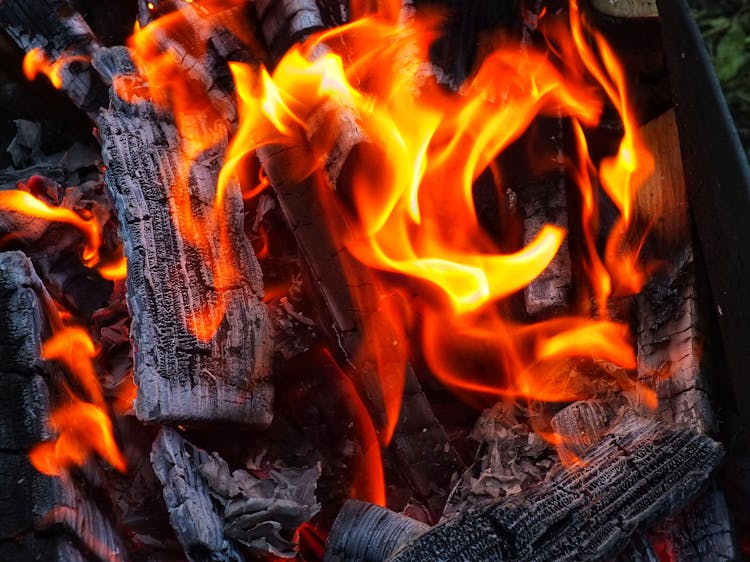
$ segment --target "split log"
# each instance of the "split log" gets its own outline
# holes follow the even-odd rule
[[[550,139],[552,144],[553,166],[558,170],[547,181],[527,186],[517,191],[517,199],[523,222],[523,244],[527,245],[532,242],[546,224],[553,224],[567,231],[569,224],[567,206],[567,194],[563,155],[564,133],[562,116],[558,114],[556,119],[539,121],[537,125],[545,131],[539,137]],[[542,315],[547,316],[568,309],[572,283],[572,271],[568,237],[565,237],[558,251],[545,270],[523,289],[526,312],[532,317]],[[523,52],[532,45],[538,22],[538,15],[544,7],[542,0],[532,0],[523,3],[521,8],[523,20],[521,46]]]
[[[405,350],[389,320],[378,296],[377,282],[373,274],[353,257],[340,241],[335,240],[328,227],[328,223],[346,224],[346,219],[332,200],[324,210],[320,195],[312,178],[303,178],[298,169],[310,162],[310,143],[320,127],[337,127],[336,147],[327,156],[323,172],[332,197],[334,191],[346,191],[346,186],[339,185],[341,172],[351,154],[364,139],[354,116],[345,110],[325,104],[311,118],[309,138],[300,138],[296,146],[265,146],[258,150],[258,156],[278,199],[282,211],[294,235],[301,253],[331,317],[331,324],[342,351],[355,370],[359,389],[363,393],[378,430],[386,426],[380,380],[398,380],[402,378],[405,360]],[[411,367],[407,363],[403,401],[391,446],[400,469],[416,492],[422,497],[437,496],[444,497],[452,474],[461,468],[461,462],[431,408]],[[288,47],[322,27],[322,20],[314,1],[287,2],[265,0],[256,4],[265,39],[274,60],[278,59]],[[380,349],[390,349],[391,356],[378,362],[376,348],[379,344]],[[365,326],[376,327],[365,335]],[[332,218],[328,213],[340,213]]]
[[[98,124],[104,162],[108,168],[105,180],[120,221],[128,267],[128,304],[133,320],[130,333],[134,343],[134,375],[138,389],[135,410],[141,420],[178,423],[227,422],[262,427],[271,422],[273,389],[269,378],[273,346],[267,309],[262,302],[262,279],[259,264],[243,232],[243,201],[237,182],[228,183],[222,217],[214,209],[217,179],[221,164],[222,146],[212,147],[190,166],[187,179],[183,171],[188,160],[179,134],[168,115],[160,114],[147,102],[100,113]],[[222,302],[226,307],[217,330],[208,341],[201,341],[188,327],[190,318],[198,318],[205,307],[218,307]],[[229,258],[243,277],[239,282],[222,287],[211,266]],[[194,226],[202,230],[206,245],[202,250],[187,243],[179,232]],[[175,199],[178,190],[189,195],[190,217],[180,218]],[[228,248],[221,247],[218,234],[220,221],[226,221]],[[127,68],[127,62],[118,62],[121,68]],[[114,52],[110,62],[119,58]]]
[[[637,333],[638,377],[645,386],[655,390],[658,400],[657,415],[663,420],[683,425],[706,434],[713,434],[717,427],[710,400],[710,387],[701,360],[704,343],[703,323],[700,317],[684,179],[674,111],[671,110],[642,128],[643,139],[655,156],[656,170],[637,195],[636,216],[652,219],[659,216],[651,234],[656,251],[670,257],[673,266],[670,271],[658,273],[637,298],[639,325]],[[671,522],[668,542],[674,550],[678,560],[702,560],[709,552],[711,556],[733,558],[735,550],[730,522],[723,493],[718,489],[713,489]],[[709,520],[711,532],[694,535],[693,531]]]
[[[326,544],[324,562],[380,562],[386,560],[401,547],[427,532],[430,528],[426,524],[369,503],[349,499],[343,506],[335,520]]]
[[[499,561],[608,560],[625,547],[631,535],[678,509],[699,493],[711,473],[718,465],[723,454],[721,446],[704,435],[627,413],[601,441],[584,456],[583,462],[568,468],[556,467],[542,485],[528,492],[476,508],[433,528],[390,558],[391,562],[450,561]]]
[[[69,62],[62,65],[60,72],[61,88],[78,108],[82,109],[93,120],[100,107],[106,106],[107,94],[106,88],[90,65],[89,61],[91,56],[100,46],[85,20],[72,6],[68,0],[6,0],[0,4],[0,19],[3,29],[23,51],[27,52],[40,47],[52,62],[67,56]]]
[[[0,371],[0,487],[0,557],[4,560],[78,560],[89,559],[107,562],[126,559],[124,547],[111,524],[92,500],[84,495],[67,475],[61,478],[51,477],[35,471],[28,458],[28,451],[33,444],[52,438],[46,426],[51,406],[41,358],[42,340],[47,331],[44,311],[50,300],[29,259],[19,252],[0,252],[0,351],[4,359]]]

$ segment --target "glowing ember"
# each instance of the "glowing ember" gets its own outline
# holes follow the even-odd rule
[[[63,85],[63,77],[62,72],[66,66],[74,62],[89,62],[90,58],[82,55],[64,55],[53,61],[49,59],[42,48],[34,48],[25,55],[23,63],[23,70],[26,77],[30,80],[34,80],[39,73],[45,74],[55,88],[61,89]]]
[[[58,434],[56,441],[43,443],[34,447],[30,453],[30,460],[36,469],[46,474],[57,476],[63,474],[70,466],[83,466],[92,452],[96,452],[112,466],[123,473],[126,469],[126,463],[113,437],[111,420],[103,409],[93,404],[77,400],[54,411],[50,418],[50,425]]]

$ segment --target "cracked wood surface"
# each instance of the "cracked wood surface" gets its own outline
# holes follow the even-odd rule
[[[73,7],[68,0],[6,0],[0,3],[0,19],[3,29],[23,51],[28,52],[35,48],[42,48],[50,60],[54,61],[62,56],[83,58],[63,65],[60,74],[63,90],[73,102],[93,120],[99,108],[107,104],[107,90],[87,60],[100,45],[83,17]]]
[[[130,106],[120,101],[121,108],[101,112],[98,122],[104,160],[108,168],[105,179],[120,222],[128,268],[128,304],[132,317],[131,335],[134,345],[134,375],[138,389],[135,412],[141,420],[182,423],[228,422],[261,428],[271,423],[273,390],[270,380],[272,346],[271,327],[266,306],[262,301],[263,289],[259,264],[243,231],[243,200],[237,182],[229,181],[220,214],[214,209],[223,146],[208,150],[183,173],[187,157],[181,137],[168,115],[160,114],[147,102]],[[206,307],[213,312],[223,303],[226,307],[215,334],[204,342],[187,325]],[[240,273],[241,278],[223,287],[213,272],[226,261]],[[193,226],[201,231],[203,249],[190,244],[180,233]],[[176,193],[183,193],[190,206],[189,214],[180,216]],[[128,69],[121,52],[113,53],[108,65]],[[228,247],[221,246],[219,232],[221,220],[226,221]]]
[[[632,535],[679,508],[696,497],[724,455],[721,446],[708,437],[686,429],[626,413],[613,427],[584,457],[582,462],[567,468],[558,466],[540,486],[518,495],[495,501],[468,511],[432,529],[391,557],[390,562],[487,561],[537,562],[567,560],[609,560],[626,546]]]
[[[46,372],[41,359],[42,340],[48,335],[44,309],[51,301],[29,259],[22,252],[2,252],[0,256],[0,349],[3,359],[0,369],[0,559],[9,561],[20,560],[81,561],[85,559],[106,562],[126,560],[125,550],[119,537],[96,503],[76,486],[69,476],[50,477],[35,470],[28,459],[28,451],[33,445],[53,437],[46,426],[51,409]]]
[[[655,155],[656,169],[638,193],[636,204],[636,215],[654,222],[651,237],[659,256],[666,256],[669,261],[668,270],[657,273],[637,298],[639,324],[637,331],[638,377],[647,387],[655,390],[658,401],[657,416],[666,421],[679,424],[707,434],[713,434],[716,429],[716,419],[710,401],[710,386],[701,360],[705,335],[699,307],[687,198],[674,110],[669,111],[642,127],[643,140]],[[659,535],[665,535],[677,562],[708,559],[733,559],[735,552],[731,525],[723,492],[714,487],[672,520],[661,525]],[[648,410],[644,398],[642,408]]]

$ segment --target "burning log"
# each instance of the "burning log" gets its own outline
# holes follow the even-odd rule
[[[684,179],[674,111],[670,111],[643,127],[643,137],[654,152],[657,167],[651,179],[643,186],[638,199],[638,213],[644,217],[664,216],[662,221],[654,226],[652,236],[655,244],[668,255],[677,257],[672,270],[655,276],[638,297],[639,325],[637,337],[639,379],[655,391],[658,398],[658,416],[666,421],[679,424],[707,434],[715,432],[716,421],[710,402],[707,374],[701,364],[701,353],[703,345],[703,328],[699,308]],[[731,526],[724,497],[720,490],[713,489],[682,513],[669,525],[665,525],[677,560],[698,559],[718,553],[727,556],[734,551]]]
[[[259,265],[242,229],[243,217],[242,198],[236,181],[228,184],[220,217],[215,209],[217,177],[220,169],[221,146],[207,152],[185,172],[185,162],[189,162],[184,143],[177,130],[166,115],[160,114],[148,103],[121,110],[102,111],[98,121],[104,161],[108,168],[105,179],[120,220],[128,266],[128,302],[133,319],[131,335],[135,343],[134,374],[138,389],[135,412],[143,421],[184,422],[222,421],[264,427],[271,421],[273,389],[268,378],[273,347],[267,309],[261,301],[262,283]],[[218,264],[231,258],[242,279],[222,281]],[[188,243],[181,234],[188,228],[202,229],[202,248]],[[180,216],[178,196],[188,199],[193,216]],[[226,221],[226,236],[207,235],[221,232],[221,221]],[[215,322],[215,332],[205,325]],[[121,60],[117,65],[127,67]]]
[[[567,230],[568,226],[567,201],[566,188],[564,179],[559,179],[528,186],[518,190],[518,204],[523,217],[523,241],[525,246],[533,241],[545,225],[553,224]],[[572,279],[570,254],[566,238],[546,270],[524,289],[524,298],[527,312],[533,316],[543,313],[551,313],[567,309],[569,301]]]
[[[324,562],[379,562],[388,560],[390,556],[404,545],[418,538],[429,530],[429,526],[408,517],[374,505],[356,500],[348,500],[339,512],[327,541]]]
[[[64,91],[77,107],[81,108],[93,121],[99,108],[106,105],[107,97],[106,88],[90,65],[90,57],[100,46],[85,20],[72,6],[68,0],[9,0],[0,4],[0,18],[3,22],[3,29],[27,55],[25,69],[30,77],[41,71],[48,75],[53,84]]]
[[[461,467],[461,461],[449,443],[444,430],[436,418],[409,364],[404,375],[405,351],[378,298],[375,277],[330,233],[318,191],[312,178],[300,179],[305,176],[299,169],[310,161],[310,141],[317,134],[336,134],[336,146],[326,157],[324,179],[331,191],[347,192],[343,170],[347,162],[364,140],[353,115],[340,108],[326,106],[318,110],[311,120],[308,138],[300,138],[297,146],[263,146],[258,151],[258,157],[274,189],[280,205],[329,312],[335,335],[345,356],[355,367],[359,386],[366,398],[377,427],[384,430],[387,425],[386,412],[379,380],[404,380],[403,399],[391,446],[401,470],[419,495],[426,498],[447,487],[452,474]],[[266,42],[276,61],[292,43],[305,38],[323,25],[315,2],[292,3],[269,1],[256,3]],[[378,361],[377,347],[389,350],[390,356]],[[347,220],[340,211],[334,222],[345,224]],[[335,212],[337,202],[330,201],[326,212]],[[378,327],[365,334],[365,326]]]
[[[525,493],[495,501],[470,510],[434,528],[405,546],[388,560],[392,562],[449,560],[468,561],[532,560],[537,561],[568,559],[607,560],[626,546],[632,534],[645,528],[660,518],[675,511],[698,494],[723,455],[721,446],[709,438],[689,430],[650,420],[628,413],[618,420],[603,439],[586,454],[581,463],[565,468],[559,465],[541,485]]]
[[[34,270],[30,260],[19,252],[0,252],[0,346],[4,359],[0,375],[0,488],[0,554],[3,560],[76,560],[91,559],[107,562],[126,559],[125,550],[111,523],[106,519],[97,505],[80,491],[68,474],[55,478],[41,473],[30,464],[28,453],[31,446],[52,437],[46,426],[50,412],[50,400],[44,370],[40,362],[43,336],[47,331],[44,313],[51,300]]]
[[[592,7],[603,14],[614,17],[637,18],[641,18],[658,17],[657,5],[655,0],[591,0]]]

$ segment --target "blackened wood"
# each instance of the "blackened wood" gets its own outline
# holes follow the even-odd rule
[[[643,140],[655,156],[656,168],[650,179],[642,186],[636,201],[636,215],[657,221],[652,231],[652,240],[660,256],[669,256],[670,268],[657,274],[637,298],[639,325],[637,332],[638,376],[644,387],[655,391],[658,402],[656,414],[663,420],[683,425],[706,434],[715,433],[716,421],[710,399],[710,385],[701,360],[704,343],[704,321],[700,317],[684,180],[674,111],[669,111],[641,128]],[[712,489],[708,495],[679,515],[672,523],[668,542],[679,556],[676,560],[699,560],[706,552],[721,553],[731,559],[734,554],[732,528],[723,494],[719,489]],[[712,532],[696,534],[694,530],[710,520]]]
[[[557,450],[561,460],[564,464],[568,465],[579,461],[588,450],[600,440],[618,414],[620,409],[614,400],[592,400],[579,401],[569,405],[553,416],[551,426],[558,439]]]
[[[0,4],[0,21],[3,29],[16,43],[23,50],[28,52],[36,48],[42,48],[50,60],[54,61],[63,56],[81,56],[86,59],[100,46],[85,20],[71,5],[67,0],[6,0]],[[64,66],[61,72],[62,89],[76,105],[93,119],[100,107],[106,105],[107,99],[106,88],[86,60],[77,60]]]
[[[527,186],[517,191],[518,203],[523,219],[523,239],[524,245],[530,244],[546,224],[553,224],[567,230],[568,222],[566,185],[564,179],[558,178],[549,181]],[[566,237],[555,256],[545,270],[524,289],[524,298],[527,312],[533,316],[558,312],[567,309],[572,279],[570,254]]]
[[[255,2],[256,10],[260,19],[263,35],[272,58],[276,62],[295,42],[300,41],[316,31],[323,29],[324,25],[316,0],[260,0]]]
[[[462,464],[430,406],[410,365],[405,362],[406,351],[379,300],[377,282],[373,274],[353,257],[343,244],[332,235],[328,224],[347,225],[347,220],[333,194],[337,190],[346,192],[349,186],[342,185],[341,173],[351,152],[363,139],[354,115],[348,110],[325,104],[312,117],[308,139],[300,137],[294,146],[265,146],[258,149],[257,154],[277,196],[280,207],[294,235],[304,260],[331,316],[331,324],[342,351],[357,373],[357,384],[367,403],[376,426],[381,431],[387,424],[379,380],[404,380],[404,398],[391,445],[399,464],[399,468],[419,495],[445,497],[452,474],[462,468]],[[299,22],[315,22],[311,3],[256,2],[261,22],[281,20],[293,22],[279,28],[262,24],[267,45],[287,45],[280,37],[299,41],[316,29],[317,22],[306,27]],[[316,132],[316,121],[330,125],[332,118],[338,128],[336,147],[327,157],[322,175],[331,194],[322,194],[303,168],[312,161],[310,143]],[[377,347],[390,350],[390,356],[378,358]],[[292,37],[284,36],[291,29],[295,30]],[[274,15],[278,11],[286,16]]]
[[[259,265],[242,229],[243,217],[242,198],[237,183],[231,182],[227,189],[224,210],[230,248],[221,248],[218,238],[219,219],[213,209],[220,163],[220,152],[192,164],[187,182],[180,171],[186,158],[178,131],[165,115],[158,115],[146,104],[132,114],[111,110],[102,112],[98,121],[104,160],[107,167],[106,182],[119,218],[128,265],[128,305],[133,318],[130,334],[134,342],[134,375],[138,389],[135,410],[141,420],[179,423],[221,421],[265,427],[271,421],[273,389],[269,380],[272,343],[267,309],[262,302],[262,281]],[[203,255],[180,236],[180,228],[187,228],[170,209],[177,205],[173,198],[176,189],[189,191],[192,224],[207,230],[208,255]],[[201,341],[188,329],[188,320],[205,306],[217,306],[222,298],[227,306],[217,331],[209,341]],[[244,277],[232,286],[218,286],[210,266],[228,258]]]
[[[747,335],[750,331],[750,293],[742,280],[750,278],[750,220],[750,167],[699,31],[685,0],[657,0],[665,54],[674,99],[689,202],[706,264],[728,369],[726,378],[717,373],[716,384],[731,386],[732,408],[736,410],[747,431],[750,414],[750,380],[747,376],[747,367],[750,363],[750,348],[747,344]]]
[[[528,492],[471,510],[432,529],[391,558],[392,562],[447,561],[512,561],[608,560],[625,547],[632,534],[678,509],[697,495],[723,456],[722,447],[709,438],[689,430],[628,414],[617,423],[607,436],[586,454],[582,462],[568,468],[557,467],[542,485]]]
[[[155,472],[162,484],[164,499],[168,509],[170,521],[187,556],[193,562],[242,562],[244,559],[232,542],[225,538],[222,519],[212,501],[206,481],[198,471],[200,465],[209,461],[210,457],[207,452],[194,446],[187,441],[174,429],[163,426],[154,442],[151,453],[151,461]]]
[[[73,483],[69,476],[55,478],[36,472],[27,457],[30,446],[51,437],[46,425],[51,410],[41,358],[42,341],[47,335],[45,310],[50,300],[29,259],[20,252],[2,252],[0,256],[0,350],[3,360],[0,370],[0,504],[0,552],[3,560],[74,560],[83,558],[80,551],[99,561],[125,560],[124,548],[112,525],[93,501],[85,496]]]
[[[588,450],[598,443],[604,434],[609,430],[610,426],[626,406],[622,397],[613,397],[608,400],[600,399],[592,399],[576,402],[564,408],[552,417],[551,426],[556,436],[557,442],[556,447],[561,460],[566,467],[580,461]],[[617,559],[621,562],[659,562],[647,535],[637,532]]]
[[[387,559],[401,547],[425,533],[430,528],[425,524],[378,506],[356,500],[348,500],[341,509],[333,525],[327,541],[324,562],[380,562]]]

